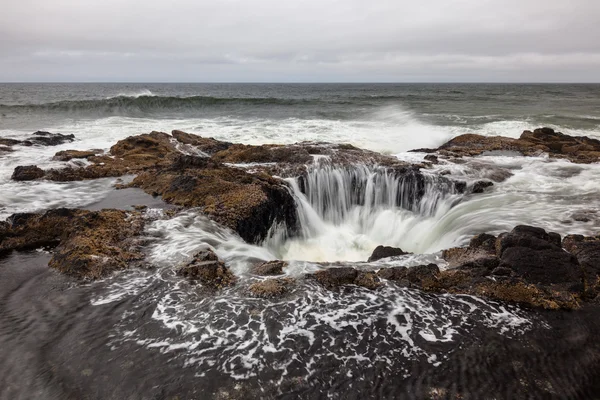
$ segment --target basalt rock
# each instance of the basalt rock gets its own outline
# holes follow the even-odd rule
[[[562,240],[562,247],[568,251],[576,257],[583,271],[585,280],[585,288],[589,296],[595,296],[600,290],[600,236],[590,237],[586,237],[582,235],[568,235]]]
[[[254,297],[267,298],[275,298],[280,297],[289,292],[290,287],[294,284],[294,280],[290,278],[282,278],[278,279],[268,279],[255,283],[250,286],[248,290]]]
[[[140,262],[144,257],[140,251],[141,243],[139,236],[143,232],[144,222],[140,213],[106,209],[101,211],[91,212],[83,212],[76,218],[72,220],[62,237],[60,243],[54,251],[49,265],[63,273],[80,279],[91,280],[105,276],[115,271],[128,268],[135,262]]]
[[[76,218],[85,213],[85,211],[62,208],[58,208],[41,214],[37,213],[19,213],[11,215],[6,222],[1,223],[0,228],[0,253],[15,250],[28,250],[48,246],[56,246]]]
[[[298,176],[306,173],[306,166],[349,167],[357,164],[398,168],[406,168],[410,165],[397,159],[397,158],[358,148],[348,144],[337,144],[314,142],[301,142],[288,145],[274,145],[270,144],[258,146],[236,144],[223,151],[216,153],[213,157],[215,161],[237,164],[251,164],[252,171],[261,171],[273,175],[284,177]]]
[[[331,290],[339,288],[340,286],[349,285],[355,285],[364,287],[368,289],[375,289],[381,285],[376,274],[373,272],[360,271],[351,267],[339,267],[337,268],[329,268],[324,270],[318,271],[311,276],[315,278],[318,283]]]
[[[207,154],[208,155],[212,155],[218,152],[226,150],[234,144],[231,143],[217,140],[213,138],[207,138],[177,130],[173,130],[172,135],[175,139],[181,143],[185,144],[190,145]]]
[[[377,276],[384,279],[397,282],[404,286],[422,288],[424,283],[433,279],[441,272],[436,264],[429,264],[427,265],[420,265],[412,267],[395,267],[383,268],[377,271]]]
[[[60,161],[69,161],[73,159],[87,159],[94,156],[99,153],[102,153],[102,150],[93,151],[93,150],[88,151],[72,150],[64,150],[57,152],[53,158],[53,160]]]
[[[140,244],[138,240],[144,225],[141,214],[114,210],[92,211],[60,208],[41,213],[24,213],[14,214],[4,223],[0,225],[0,253],[15,250],[26,250],[44,247],[54,247],[52,258],[48,265],[66,274],[81,279],[95,279],[106,275],[116,270],[127,268],[132,262],[141,260],[143,256],[139,251]]]
[[[255,266],[250,270],[253,274],[266,276],[271,275],[279,275],[283,274],[283,268],[287,267],[288,263],[284,261],[280,260],[273,260]]]
[[[131,186],[141,188],[151,195],[161,195],[166,202],[186,207],[200,207],[202,211],[216,221],[234,230],[246,241],[256,243],[264,240],[272,224],[284,224],[291,230],[295,229],[297,217],[295,202],[282,181],[263,174],[251,174],[241,169],[228,167],[207,158],[181,155],[167,168],[150,170],[141,173],[132,181]]]
[[[56,181],[72,181],[122,176],[128,174],[134,174],[148,169],[164,167],[170,165],[175,157],[180,154],[170,135],[160,132],[151,132],[151,133],[128,137],[118,142],[111,147],[109,154],[104,155],[88,154],[96,151],[81,152],[80,156],[85,153],[87,159],[91,164],[85,167],[77,168],[70,167],[59,169],[53,169],[46,171],[45,179]],[[65,157],[70,156],[65,153]]]
[[[485,136],[473,134],[466,134],[457,136],[435,150],[440,154],[453,157],[476,156],[491,152],[515,152],[527,156],[535,156],[546,153],[555,158],[564,158],[576,163],[591,163],[600,161],[600,141],[592,138],[565,135],[550,128],[540,128],[533,131],[524,131],[518,139],[499,136]]]
[[[471,191],[473,193],[482,193],[484,192],[486,188],[493,186],[493,182],[489,181],[478,181],[473,184]]]
[[[25,145],[33,145],[54,146],[63,144],[68,142],[72,142],[75,140],[75,136],[73,134],[65,135],[58,133],[52,133],[44,131],[36,131],[31,137],[20,143],[20,144]]]
[[[206,287],[216,290],[235,284],[236,279],[234,275],[216,255],[211,250],[203,250],[196,254],[192,260],[185,266],[177,270],[177,274],[185,277],[191,281],[197,281]]]
[[[45,172],[40,168],[34,165],[29,166],[17,166],[12,174],[11,179],[17,181],[29,181],[41,178],[45,175]]]
[[[484,234],[474,237],[468,247],[450,249],[443,252],[443,256],[449,263],[452,269],[440,272],[424,289],[438,292],[467,293],[539,307],[554,309],[561,308],[571,309],[579,307],[584,291],[584,275],[578,259],[572,254],[563,250],[560,245],[560,235],[535,227],[521,225],[516,227],[510,232],[501,234],[496,238],[491,235]],[[569,237],[565,246],[574,251],[584,248],[576,245],[582,238]],[[589,250],[590,259],[594,260],[594,252],[591,245]],[[583,253],[582,260],[588,260]]]
[[[402,249],[388,246],[383,246],[381,245],[376,247],[371,255],[368,260],[368,262],[373,262],[385,258],[404,255],[409,253],[403,251]]]

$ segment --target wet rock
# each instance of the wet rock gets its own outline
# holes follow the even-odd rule
[[[510,268],[517,276],[522,277],[525,281],[533,283],[549,284],[576,283],[580,282],[582,278],[582,274],[576,257],[571,254],[561,250],[549,249],[535,250],[528,247],[511,247],[504,251],[500,260],[500,267]]]
[[[254,146],[238,144],[233,145],[226,150],[217,153],[212,157],[216,161],[237,164],[259,164],[251,166],[253,170],[283,177],[297,176],[306,173],[307,166],[342,167],[350,167],[357,164],[374,166],[375,165],[392,168],[409,168],[409,164],[398,160],[397,158],[362,149],[346,144],[337,144],[313,142],[303,142],[287,145],[270,145]]]
[[[578,262],[583,269],[585,280],[586,291],[593,291],[598,292],[600,289],[600,236],[590,237],[586,237],[582,235],[568,235],[563,239],[562,244],[563,248],[572,254],[577,257]]]
[[[226,150],[233,145],[232,143],[220,141],[213,138],[206,138],[196,135],[177,130],[173,130],[172,135],[176,140],[184,144],[191,145],[195,147],[208,155],[212,155],[220,151]]]
[[[33,145],[53,146],[60,145],[68,142],[72,142],[75,140],[75,136],[73,134],[65,135],[58,133],[52,133],[44,131],[36,131],[31,137],[20,143],[21,144],[30,145],[35,144]]]
[[[11,179],[17,181],[29,181],[41,178],[45,175],[45,172],[40,168],[35,165],[29,166],[17,166],[14,170],[13,175],[12,173]]]
[[[438,153],[449,156],[476,156],[485,153],[501,151],[515,152],[527,156],[536,156],[547,152],[551,157],[568,159],[576,163],[592,163],[600,160],[600,140],[584,137],[575,137],[556,132],[550,128],[540,128],[533,131],[524,131],[519,139],[497,136],[484,136],[473,134],[468,134],[457,136],[437,149]]]
[[[544,229],[522,225],[514,228],[511,232],[498,237],[496,245],[496,253],[500,260],[500,266],[510,268],[515,274],[528,282],[546,284],[573,283],[581,281],[582,275],[576,257],[562,250],[560,243],[560,235],[553,233],[547,233]]]
[[[432,154],[429,154],[425,156],[424,159],[434,164],[438,164],[439,162],[438,157]]]
[[[374,272],[359,271],[351,267],[340,267],[336,268],[329,268],[324,270],[318,271],[312,275],[320,284],[329,289],[336,289],[344,285],[353,285],[362,286],[369,289],[375,289],[380,285],[379,280]]]
[[[493,268],[498,265],[492,265],[490,258],[495,259],[495,252],[496,238],[495,236],[483,233],[472,238],[468,247],[460,247],[448,249],[442,252],[442,258],[448,263],[451,268],[463,267],[476,268],[485,268],[483,269]]]
[[[48,246],[53,246],[57,245],[69,226],[73,223],[73,220],[84,212],[80,210],[75,210],[63,208],[52,210],[43,213],[19,213],[11,215],[0,227],[0,253],[7,252],[13,250],[28,250]]]
[[[562,249],[560,245],[560,235],[535,227],[522,225],[516,227],[510,232],[500,234],[497,238],[487,234],[475,236],[468,247],[448,249],[443,252],[443,256],[449,263],[452,269],[444,271],[421,283],[421,288],[427,291],[474,294],[505,301],[510,301],[534,307],[541,307],[551,309],[571,309],[579,307],[585,289],[582,269],[576,257]],[[570,248],[581,238],[570,238],[563,241]]]
[[[266,276],[269,275],[279,275],[283,274],[283,268],[287,267],[288,263],[284,261],[280,260],[276,260],[270,261],[254,266],[251,270],[253,274]]]
[[[371,255],[368,260],[368,262],[373,262],[385,258],[404,255],[409,253],[403,251],[402,249],[388,246],[383,246],[381,245],[376,247]]]
[[[236,279],[232,272],[228,269],[222,261],[220,261],[214,252],[207,250],[202,250],[194,256],[193,260],[183,267],[176,271],[178,275],[183,276],[192,281],[198,281],[203,285],[211,289],[220,289],[234,284]]]
[[[597,211],[595,210],[580,210],[576,212],[575,212],[571,215],[571,219],[575,221],[582,222],[588,222],[596,220],[598,218]]]
[[[58,161],[68,161],[74,159],[87,159],[94,156],[100,152],[100,153],[103,151],[94,151],[66,150],[58,151],[53,158],[53,160]]]
[[[131,187],[138,187],[153,195],[160,195],[166,202],[186,207],[200,207],[202,211],[216,221],[234,230],[247,242],[256,243],[263,240],[274,223],[283,223],[291,230],[295,229],[297,218],[295,201],[281,180],[258,174],[250,174],[243,170],[225,166],[203,157],[179,156],[170,168],[154,169],[140,173],[131,183]]]
[[[1,138],[0,139],[0,145],[7,146],[12,146],[21,143],[21,141],[15,139]]]
[[[139,213],[128,213],[118,210],[92,211],[60,208],[40,214],[34,213],[25,213],[15,214],[8,218],[6,223],[0,225],[0,253],[15,250],[26,250],[44,247],[55,247],[49,266],[76,278],[90,280],[102,277],[116,270],[127,268],[144,257],[139,250],[141,243],[139,238],[144,226],[143,219]]]
[[[144,257],[140,250],[142,242],[140,238],[144,225],[144,221],[140,213],[106,209],[99,211],[81,211],[77,217],[71,220],[58,245],[54,251],[49,266],[61,272],[79,279],[91,280],[100,278],[118,270],[127,268],[141,261]]]
[[[380,281],[377,276],[374,272],[359,271],[358,275],[355,279],[354,284],[369,289],[373,290],[381,285]]]
[[[399,267],[391,267],[383,268],[377,271],[377,274],[380,278],[392,281],[401,282],[407,284],[409,283],[407,279],[408,268],[401,266]]]
[[[493,182],[489,181],[478,181],[473,184],[473,186],[471,192],[474,193],[483,193],[486,188],[493,186]]]
[[[249,287],[249,291],[254,297],[267,298],[275,298],[280,297],[289,292],[290,287],[294,284],[294,280],[290,278],[282,278],[278,279],[268,279],[253,284]]]
[[[46,171],[46,179],[54,181],[72,181],[122,176],[128,174],[134,174],[149,169],[169,166],[180,153],[171,141],[172,137],[166,133],[158,132],[128,137],[118,142],[110,148],[110,154],[104,155],[92,155],[87,158],[91,165],[79,168],[71,168],[53,169]]]

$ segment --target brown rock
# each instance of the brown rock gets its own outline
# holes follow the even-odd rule
[[[377,275],[373,272],[359,271],[351,267],[340,267],[338,268],[330,268],[316,272],[312,275],[320,284],[329,289],[336,289],[344,285],[353,285],[362,286],[369,289],[376,289],[380,284]]]
[[[11,178],[16,181],[29,181],[41,178],[45,175],[45,172],[40,168],[34,165],[29,166],[18,166],[15,168]]]
[[[149,170],[141,173],[132,181],[131,186],[141,188],[151,195],[161,195],[166,202],[186,207],[199,207],[214,220],[236,231],[246,241],[255,243],[263,240],[274,223],[284,223],[291,229],[295,229],[297,216],[295,202],[281,180],[262,175],[250,174],[240,169],[228,167],[206,158],[180,155],[168,168]]]
[[[211,289],[220,289],[234,284],[236,279],[232,272],[228,269],[222,261],[220,261],[214,252],[208,250],[204,250],[195,255],[193,260],[183,267],[177,270],[177,274],[183,276],[192,281],[198,281],[205,286]]]
[[[53,159],[59,161],[68,161],[72,159],[87,159],[96,155],[98,153],[95,151],[65,150],[63,150],[56,153]]]
[[[266,298],[274,298],[279,297],[285,294],[289,291],[290,286],[294,283],[294,280],[290,278],[282,278],[280,279],[268,279],[252,284],[249,288],[250,293],[255,297]]]
[[[403,251],[402,249],[388,246],[384,246],[380,245],[375,248],[368,260],[368,262],[373,262],[385,258],[404,255],[409,254],[409,253]]]
[[[556,132],[550,128],[540,128],[533,131],[524,131],[519,139],[497,136],[484,136],[472,134],[467,134],[458,136],[436,149],[441,154],[449,156],[474,156],[493,151],[514,151],[527,156],[538,155],[542,152],[549,153],[551,157],[566,158],[576,163],[588,163],[600,161],[600,141],[586,137],[575,137]]]
[[[283,274],[283,268],[287,267],[288,263],[284,261],[280,260],[276,260],[270,261],[254,266],[251,270],[253,274],[266,276],[267,275],[279,275]]]
[[[144,224],[141,214],[134,212],[130,213],[119,210],[104,210],[100,211],[80,211],[77,216],[70,221],[61,238],[60,244],[55,250],[49,266],[69,275],[80,279],[93,280],[107,275],[117,270],[128,268],[133,262],[142,260],[144,256],[139,250],[140,246],[139,236],[143,230]]]
[[[192,145],[208,155],[212,155],[220,151],[228,149],[233,144],[228,142],[219,141],[213,138],[205,138],[194,134],[190,134],[182,131],[177,130],[173,130],[172,135],[176,140],[184,144]]]
[[[474,193],[483,193],[486,188],[493,186],[493,182],[489,181],[478,181],[473,184],[473,186],[471,192]]]

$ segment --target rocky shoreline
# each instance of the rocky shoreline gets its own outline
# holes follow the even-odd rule
[[[268,236],[272,226],[286,226],[287,236],[294,237],[299,229],[295,201],[284,178],[306,176],[310,165],[350,169],[354,165],[369,165],[410,182],[411,197],[423,196],[426,170],[443,159],[453,163],[465,156],[472,157],[492,152],[509,151],[532,157],[546,152],[550,157],[564,158],[576,163],[598,162],[600,158],[600,140],[568,136],[548,128],[524,132],[519,139],[462,135],[435,149],[419,149],[429,153],[420,164],[412,164],[384,155],[346,145],[311,143],[254,146],[228,143],[179,131],[169,134],[158,132],[129,137],[116,143],[106,154],[98,150],[70,150],[58,152],[53,159],[65,162],[85,158],[85,163],[60,169],[43,170],[35,166],[20,166],[15,168],[13,179],[23,181],[42,179],[61,182],[136,175],[132,181],[118,187],[135,187],[182,208],[195,208],[216,222],[233,230],[248,243],[262,243]],[[375,268],[354,267],[326,268],[308,276],[333,291],[344,285],[358,285],[376,291],[383,280],[428,292],[472,295],[544,309],[577,309],[588,303],[597,302],[600,285],[600,236],[590,237],[571,235],[565,237],[530,226],[516,226],[512,231],[496,236],[482,234],[473,238],[468,247],[447,249],[442,253],[449,269],[441,269],[434,264],[411,267],[388,267],[385,260],[405,254],[401,249],[377,248],[367,262],[377,262]],[[49,266],[78,279],[92,280],[129,267],[144,266],[144,226],[151,218],[142,211],[57,209],[39,213],[15,214],[0,224],[0,253],[44,247],[53,249]],[[216,290],[236,283],[235,276],[215,254],[203,250],[187,265],[180,267],[179,273],[186,278]],[[249,291],[260,297],[282,296],[293,283],[292,279],[283,277],[286,263],[276,260],[267,265],[257,265],[252,270],[252,274],[277,276],[254,284]],[[457,192],[483,193],[493,182],[480,181],[467,188],[467,183],[437,175],[438,184]],[[74,139],[70,136],[37,132],[28,145],[47,145]],[[161,218],[176,216],[177,209],[172,209]]]

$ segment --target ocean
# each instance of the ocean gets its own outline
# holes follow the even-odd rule
[[[325,267],[350,265],[373,270],[383,265],[364,263],[377,245],[397,246],[411,253],[384,265],[412,266],[433,263],[448,268],[440,253],[447,248],[466,245],[474,234],[504,232],[524,223],[562,234],[594,235],[600,231],[600,165],[500,152],[431,166],[425,173],[473,183],[502,171],[507,176],[481,194],[426,191],[423,200],[413,207],[395,207],[382,192],[396,194],[393,176],[376,181],[372,169],[358,165],[351,171],[314,171],[306,175],[314,196],[302,194],[295,178],[286,178],[297,202],[305,234],[291,239],[275,233],[262,243],[252,244],[195,210],[185,210],[170,218],[152,220],[145,229],[147,268],[133,268],[93,283],[76,284],[46,268],[51,253],[43,249],[28,253],[14,253],[0,259],[0,375],[5,398],[226,398],[452,398],[452,394],[467,394],[467,398],[528,398],[521,384],[534,386],[531,393],[576,393],[575,398],[594,398],[582,388],[587,373],[564,376],[564,370],[583,371],[588,359],[576,353],[596,339],[599,327],[579,314],[550,314],[466,295],[434,295],[386,284],[376,292],[357,287],[331,292],[302,277]],[[51,159],[58,150],[109,149],[114,143],[131,135],[176,129],[239,144],[288,144],[302,141],[344,143],[394,156],[403,161],[421,163],[426,154],[409,150],[437,147],[461,133],[518,138],[523,131],[545,126],[570,135],[600,138],[600,84],[325,84],[53,83],[0,84],[0,89],[0,138],[24,139],[39,130],[74,135],[76,141],[56,146],[15,146],[15,152],[0,152],[0,220],[18,212],[36,212],[59,207],[119,207],[143,200],[160,215],[163,202],[135,192],[115,191],[113,178],[74,182],[12,181],[15,166],[61,167],[66,164]],[[208,245],[241,280],[237,287],[209,295],[175,275],[173,270]],[[289,261],[285,275],[300,281],[289,296],[280,300],[256,299],[247,294],[250,264],[275,259]],[[340,193],[357,181],[380,183],[369,188],[372,204],[348,204],[342,195],[323,194],[335,186]]]

